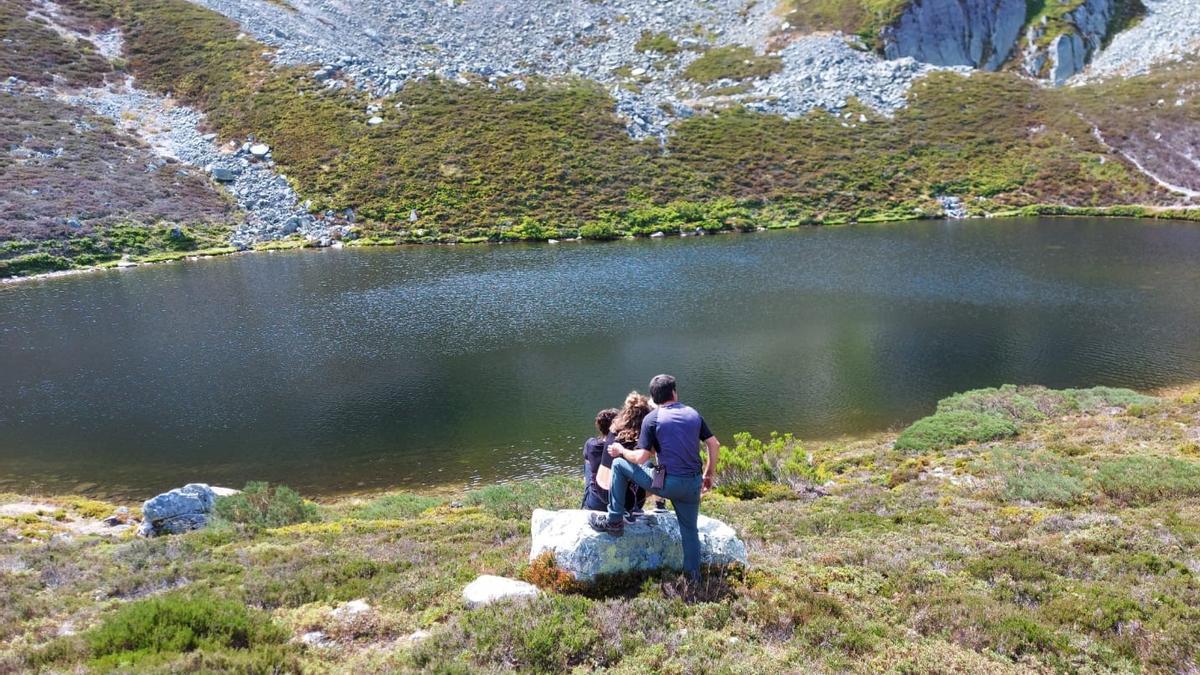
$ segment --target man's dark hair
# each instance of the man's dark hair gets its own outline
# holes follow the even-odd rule
[[[652,398],[656,404],[661,405],[671,400],[676,390],[676,380],[673,376],[665,374],[661,374],[654,377],[650,382],[649,387]]]

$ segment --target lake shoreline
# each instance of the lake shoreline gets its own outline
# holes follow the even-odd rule
[[[811,227],[819,228],[906,223],[933,220],[971,221],[1016,218],[1051,218],[1088,217],[1139,220],[1155,222],[1200,222],[1200,207],[1161,207],[1139,206],[1097,207],[1070,207],[1046,204],[956,219],[918,215],[900,218],[866,219],[854,221],[821,223],[781,223],[750,229],[726,228],[714,231],[685,232],[664,230],[650,235],[627,235],[604,239],[564,238],[504,240],[472,239],[445,241],[414,239],[407,240],[381,239],[367,237],[345,241],[336,241],[325,247],[317,241],[288,239],[266,242],[247,249],[228,248],[180,252],[165,255],[161,253],[150,254],[143,259],[125,259],[100,264],[23,276],[0,277],[0,285],[45,280],[88,273],[131,269],[142,267],[252,253],[268,253],[283,250],[318,250],[348,248],[451,246],[484,244],[541,243],[546,244],[643,240],[664,237],[681,237],[748,234],[766,231],[793,230]]]
[[[503,488],[533,481],[581,480],[578,473],[565,469],[558,472],[549,472],[536,477],[510,478],[487,480],[452,480],[437,484],[407,485],[400,483],[387,486],[358,489],[338,489],[328,492],[313,493],[305,491],[311,501],[326,506],[355,500],[369,500],[396,494],[409,494],[424,497],[444,497],[489,488]],[[147,493],[142,499],[120,496],[110,496],[102,491],[93,495],[92,488],[84,492],[74,492],[70,490],[30,491],[12,491],[0,486],[0,497],[18,497],[23,500],[47,499],[52,500],[71,499],[100,501],[126,507],[134,507],[156,495]],[[900,432],[896,428],[869,432],[845,434],[827,437],[804,437],[803,443],[826,447],[846,447],[866,445],[889,446]],[[1137,392],[1146,396],[1170,400],[1183,398],[1200,391],[1200,381],[1191,381]],[[235,485],[211,485],[215,487],[238,489],[247,482],[259,479],[251,476]],[[203,480],[180,480],[178,487]]]
[[[930,436],[917,431],[921,423],[875,440],[833,448],[787,442],[734,448],[718,470],[718,489],[705,497],[700,511],[731,526],[747,547],[749,570],[709,571],[706,585],[685,602],[672,569],[589,588],[565,582],[554,560],[532,557],[531,512],[578,507],[578,480],[546,478],[427,496],[398,491],[306,505],[299,496],[276,491],[259,510],[222,508],[216,521],[197,531],[143,539],[134,535],[141,511],[87,499],[19,500],[16,495],[0,495],[0,560],[6,564],[0,664],[13,672],[66,671],[97,667],[315,672],[386,672],[538,670],[565,672],[586,663],[630,671],[718,669],[890,672],[898,661],[913,672],[982,672],[1010,674],[1041,670],[1189,669],[1200,641],[1192,577],[1200,547],[1200,388],[1180,387],[1157,401],[1112,388],[1065,391],[1024,386],[969,392],[941,401],[958,414],[941,418],[964,435]],[[464,603],[463,589],[480,574],[522,579],[542,589],[531,601],[477,608]],[[212,639],[200,645],[138,641],[152,624],[156,635],[199,628],[220,637],[248,624],[257,627],[246,640]],[[980,436],[976,425],[960,425],[962,415],[1003,416],[1015,427]],[[635,622],[647,640],[609,640],[613,617]]]

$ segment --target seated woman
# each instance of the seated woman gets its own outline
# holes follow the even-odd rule
[[[582,502],[583,508],[587,508],[588,496],[597,469],[600,465],[603,457],[606,453],[607,445],[606,439],[609,434],[613,419],[618,415],[619,411],[613,407],[598,412],[595,418],[595,427],[598,435],[589,438],[584,444],[583,449],[584,467],[583,465],[584,487]]]
[[[634,391],[627,396],[623,408],[613,420],[601,452],[598,463],[593,467],[593,477],[585,497],[584,508],[599,511],[607,510],[612,475],[611,470],[613,458],[607,451],[609,445],[617,441],[627,447],[635,447],[639,436],[642,422],[653,408],[649,398]],[[646,499],[646,492],[632,483],[626,501],[631,512],[641,511]]]

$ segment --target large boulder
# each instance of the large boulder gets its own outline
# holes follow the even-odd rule
[[[204,527],[207,523],[217,496],[213,489],[206,484],[194,483],[158,495],[144,502],[142,507],[143,521],[138,533],[144,536],[154,536],[162,534],[177,534]]]
[[[624,534],[618,537],[592,530],[588,524],[589,510],[550,511],[538,509],[533,512],[531,561],[548,551],[553,554],[557,567],[573,575],[577,581],[589,582],[599,575],[663,569],[682,569],[683,556],[678,522],[674,513],[662,511],[649,512],[633,523],[625,525]],[[731,527],[721,521],[701,515],[698,521],[703,565],[747,565],[746,547]]]

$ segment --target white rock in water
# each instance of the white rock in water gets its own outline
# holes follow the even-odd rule
[[[576,510],[552,511],[537,509],[532,513],[532,534],[531,561],[547,551],[552,552],[557,566],[581,581],[591,581],[598,575],[661,569],[682,569],[683,556],[677,517],[671,512],[649,512],[633,523],[625,525],[623,536],[617,537],[592,530],[588,524],[588,518],[592,511]],[[701,563],[707,565],[748,564],[746,547],[731,527],[721,521],[701,515],[698,520],[701,548]]]
[[[267,144],[257,143],[249,146],[249,153],[256,157],[264,157],[270,152],[270,148]]]
[[[512,598],[532,598],[542,593],[537,587],[525,582],[508,578],[490,575],[482,575],[472,582],[463,590],[463,598],[469,608],[474,608],[484,606],[500,600]]]

